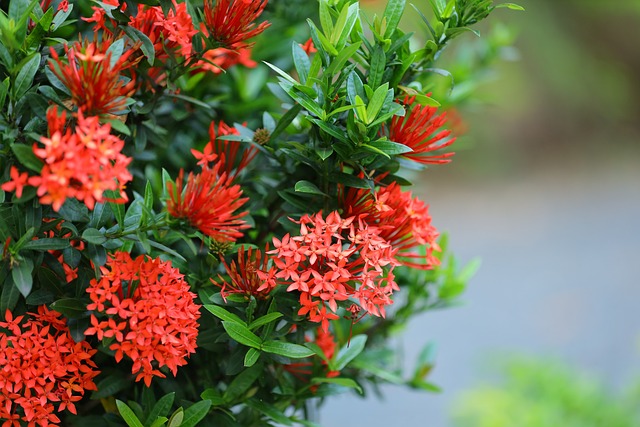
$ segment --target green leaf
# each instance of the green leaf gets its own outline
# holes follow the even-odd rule
[[[262,347],[261,349],[266,352],[280,355],[291,358],[302,358],[309,357],[315,354],[315,352],[304,346],[296,344],[286,342],[276,341],[271,340],[263,343]]]
[[[382,108],[387,98],[388,92],[392,93],[391,94],[390,98],[393,99],[393,90],[388,88],[389,84],[386,83],[376,89],[373,95],[370,99],[366,109],[366,116],[367,120],[366,123],[368,124],[374,121]]]
[[[301,83],[306,83],[308,78],[311,65],[309,58],[306,52],[302,49],[300,45],[294,41],[292,44],[292,53],[295,67],[300,79]]]
[[[496,4],[495,8],[507,8],[513,10],[521,11],[525,11],[525,8],[517,4],[513,3],[505,3],[497,5]]]
[[[255,349],[256,348],[250,348],[247,352],[244,359],[244,366],[246,367],[250,367],[254,365],[256,363],[260,356],[260,351]]]
[[[220,393],[217,389],[212,388],[208,388],[201,393],[200,397],[203,399],[209,400],[211,401],[213,406],[219,406],[223,405],[225,401]]]
[[[363,394],[363,391],[361,387],[357,382],[352,379],[348,378],[321,378],[318,377],[310,379],[312,384],[323,384],[321,383],[333,384],[345,387],[353,388],[357,390],[361,394]]]
[[[20,69],[20,71],[16,77],[12,90],[13,99],[16,100],[20,99],[29,89],[33,85],[33,80],[40,65],[40,54],[36,52]]]
[[[68,239],[58,238],[40,238],[42,239],[32,240],[26,243],[22,246],[21,250],[34,250],[39,251],[60,250],[64,249],[70,246],[70,243]]]
[[[321,119],[325,117],[326,113],[318,103],[308,95],[298,88],[297,84],[296,86],[286,92],[297,102],[301,105],[309,112],[315,115]]]
[[[321,26],[324,33],[328,35],[332,34],[334,29],[333,22],[327,0],[319,0],[319,13]]]
[[[73,318],[78,317],[86,312],[86,304],[81,300],[77,298],[64,298],[56,301],[51,304],[51,308],[59,312],[68,317],[72,317]]]
[[[39,289],[32,291],[26,299],[26,303],[29,305],[33,305],[37,306],[51,303],[55,298],[54,294],[48,290],[44,289]]]
[[[87,228],[82,234],[82,239],[89,243],[97,245],[101,245],[108,240],[107,239],[102,232],[94,228]]]
[[[344,369],[347,365],[350,362],[360,354],[364,350],[367,339],[367,335],[358,335],[353,337],[352,338],[349,344],[341,348],[333,365],[331,370],[336,370],[340,371]]]
[[[297,192],[306,193],[310,194],[325,195],[316,185],[308,181],[304,180],[299,180],[295,185],[294,190]]]
[[[386,40],[391,37],[397,28],[404,11],[406,0],[389,0],[386,6],[382,17],[386,19],[386,28],[383,36]]]
[[[42,170],[43,164],[42,160],[35,155],[32,147],[25,144],[15,143],[11,145],[11,149],[21,164],[32,171],[39,172]]]
[[[126,423],[130,427],[144,427],[144,426],[135,414],[132,409],[127,406],[123,401],[116,399],[116,404],[118,411]]]
[[[260,317],[249,324],[248,329],[252,330],[256,329],[262,326],[270,323],[282,317],[284,314],[277,312],[272,312]]]
[[[158,417],[162,417],[169,412],[174,401],[175,396],[175,392],[172,392],[165,395],[156,402],[145,421],[145,426],[156,421]]]
[[[378,87],[381,83],[384,72],[386,65],[386,56],[381,46],[376,45],[371,56],[371,62],[370,62],[368,78],[367,82],[370,87]]]
[[[261,338],[256,335],[248,329],[245,325],[231,321],[223,321],[222,323],[225,330],[231,338],[241,344],[251,347],[259,349],[261,348],[262,341]]]
[[[203,400],[193,404],[184,411],[184,417],[180,427],[193,427],[205,417],[209,410],[212,404],[211,400]]]
[[[15,286],[25,298],[28,297],[32,289],[33,283],[33,277],[32,275],[34,266],[33,261],[29,258],[25,258],[18,264],[13,266],[12,271],[11,269],[13,282]]]
[[[110,55],[110,67],[113,68],[117,63],[124,51],[124,47],[125,41],[122,37],[111,44],[107,50],[106,55]]]
[[[265,61],[262,62],[277,73],[287,81],[293,84],[295,84],[299,83],[288,74],[287,73],[276,66]]]
[[[396,155],[414,151],[409,147],[405,145],[396,142],[379,140],[377,141],[373,141],[367,145],[372,146],[381,151],[389,155]]]
[[[120,26],[123,30],[134,42],[138,41],[142,42],[141,43],[140,49],[147,59],[149,65],[153,65],[155,60],[155,51],[154,46],[150,39],[144,33],[137,29],[133,27],[129,26]]]
[[[8,76],[5,80],[0,83],[0,108],[1,110],[4,106],[7,94],[10,86],[9,78]]]
[[[17,304],[20,296],[20,292],[13,282],[11,276],[4,278],[2,288],[2,293],[0,296],[0,316],[3,316],[7,309],[13,310]],[[5,267],[9,264],[5,264],[1,273],[3,273],[7,267]],[[2,274],[3,276],[6,274]]]
[[[405,382],[403,378],[395,373],[391,370],[383,368],[377,366],[372,363],[362,362],[359,360],[354,360],[350,366],[354,368],[363,370],[372,374],[382,379],[387,382],[394,384],[404,384]]]
[[[73,4],[68,4],[68,7],[66,12],[63,10],[58,10],[55,15],[51,25],[51,31],[54,31],[58,29],[66,20],[70,15],[73,10]]]
[[[329,178],[332,182],[335,182],[343,184],[349,187],[367,189],[371,189],[373,185],[371,181],[367,180],[351,175],[341,172],[335,172],[330,175]]]
[[[223,321],[227,321],[239,324],[246,327],[246,324],[241,318],[234,314],[219,306],[215,305],[204,305],[204,307],[214,315]]]
[[[269,417],[276,422],[282,425],[290,426],[294,424],[291,419],[284,414],[284,413],[274,406],[256,398],[250,398],[244,403],[249,407]]]
[[[119,392],[125,389],[131,385],[131,381],[124,376],[114,375],[113,374],[108,376],[97,384],[97,391],[93,392],[90,399],[100,399],[109,397],[114,396]]]
[[[172,414],[168,422],[168,423],[167,427],[180,427],[184,417],[184,411],[182,407],[180,407]]]
[[[242,396],[263,373],[263,367],[259,365],[254,365],[251,367],[246,369],[236,376],[225,391],[224,396],[224,400],[230,403]]]
[[[361,41],[356,43],[352,44],[345,48],[340,50],[336,57],[325,71],[325,74],[332,76],[343,69],[344,66],[350,58],[354,55],[361,45]]]

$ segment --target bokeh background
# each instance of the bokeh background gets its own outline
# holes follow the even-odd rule
[[[459,140],[453,163],[425,171],[413,192],[430,203],[435,225],[450,236],[450,247],[463,263],[478,258],[483,262],[458,307],[426,314],[414,320],[396,344],[410,367],[426,341],[438,344],[437,364],[429,379],[444,390],[436,395],[390,386],[383,388],[384,398],[362,400],[348,393],[329,401],[321,412],[321,426],[480,426],[480,415],[466,425],[458,417],[484,394],[468,395],[486,383],[500,388],[511,357],[524,355],[538,362],[539,378],[553,359],[593,378],[600,393],[612,395],[613,402],[640,374],[640,0],[520,0],[527,12],[496,11],[481,28],[483,37],[497,37],[498,43],[513,40],[514,49],[501,48],[491,56],[481,44],[475,54],[450,48],[442,57],[444,63],[459,55],[487,66],[473,80],[474,95],[465,101],[459,111],[468,133]],[[405,22],[424,34],[412,9],[407,7]],[[538,426],[569,425],[558,419],[537,422]],[[505,411],[490,401],[481,403],[490,411]],[[458,44],[477,43],[470,32]],[[454,88],[455,94],[465,98],[468,87]],[[383,6],[367,1],[367,9],[380,11]],[[594,402],[582,401],[585,412]]]

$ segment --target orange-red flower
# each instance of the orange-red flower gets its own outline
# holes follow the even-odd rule
[[[108,190],[119,192],[121,197],[115,201],[123,202],[127,200],[124,190],[125,184],[133,179],[127,168],[131,160],[121,153],[125,142],[111,134],[111,124],[100,125],[98,117],[86,117],[79,111],[77,124],[73,133],[70,127],[64,131],[60,129],[65,118],[65,113],[58,117],[57,108],[53,107],[46,113],[50,126],[50,138],[41,137],[43,149],[34,144],[33,153],[45,162],[39,176],[29,177],[29,185],[38,187],[37,193],[42,204],[52,204],[54,210],[58,211],[67,198],[75,198],[85,203],[92,210],[96,202],[102,202],[106,200],[104,193]]]
[[[305,215],[299,220],[300,228],[300,235],[292,236],[287,234],[280,240],[274,237],[273,242],[275,249],[269,252],[275,267],[275,273],[262,271],[258,273],[268,288],[284,284],[289,292],[299,292],[301,307],[297,314],[307,316],[311,322],[321,323],[323,331],[328,331],[329,321],[337,318],[338,303],[353,297],[359,300],[361,306],[370,314],[385,317],[385,306],[392,303],[390,297],[393,291],[398,289],[392,273],[393,268],[399,264],[395,257],[396,249],[381,236],[382,229],[351,217],[342,219],[336,210],[325,218],[319,213],[312,216]]]
[[[10,180],[2,184],[1,189],[5,191],[15,191],[15,193],[18,198],[22,197],[23,188],[27,185],[28,179],[28,175],[26,172],[20,173],[16,167],[12,166],[10,170]]]
[[[233,294],[240,294],[248,297],[253,296],[259,299],[266,299],[273,288],[265,285],[265,281],[259,277],[258,271],[268,271],[267,265],[268,261],[268,257],[263,255],[261,251],[250,247],[247,250],[243,245],[238,252],[237,257],[237,263],[233,260],[229,266],[223,258],[222,262],[230,279],[229,282],[219,275],[220,284],[214,278],[210,279],[212,283],[221,288],[220,294],[225,301],[227,296]]]
[[[342,202],[346,214],[355,216],[368,224],[377,226],[380,230],[380,236],[391,243],[397,251],[397,258],[402,264],[421,269],[429,269],[440,263],[432,252],[441,250],[436,242],[439,234],[436,228],[431,224],[432,220],[426,204],[417,198],[413,198],[411,192],[403,192],[400,186],[395,182],[388,186],[382,187],[373,194],[367,190],[352,188],[348,189]],[[418,247],[425,247],[425,254],[420,254],[414,251]]]
[[[238,238],[243,236],[242,230],[250,227],[241,218],[248,214],[248,211],[236,212],[247,202],[248,198],[242,198],[242,191],[239,185],[232,185],[232,179],[224,172],[220,173],[221,165],[224,161],[215,163],[213,167],[204,166],[201,173],[196,174],[190,173],[184,186],[184,171],[181,170],[175,184],[168,182],[167,187],[170,197],[167,201],[167,210],[174,218],[186,220],[193,227],[199,230],[204,234],[218,241],[234,241]]]
[[[450,139],[451,130],[439,130],[446,122],[446,112],[436,116],[437,107],[423,106],[415,102],[415,97],[407,97],[403,100],[408,112],[404,117],[398,116],[393,117],[388,136],[390,140],[410,147],[414,151],[402,154],[401,156],[423,164],[440,164],[449,163],[454,153],[450,152],[439,154],[429,154],[435,151],[448,147],[455,141],[455,137]]]
[[[85,335],[96,335],[101,341],[104,337],[115,339],[109,348],[116,352],[115,357],[118,362],[126,355],[133,361],[132,373],[137,374],[136,381],[143,379],[148,387],[154,376],[166,377],[159,369],[166,366],[175,377],[179,366],[187,365],[186,357],[195,352],[198,330],[199,306],[194,301],[196,295],[190,292],[190,288],[183,275],[168,262],[142,255],[133,260],[127,252],[117,252],[110,256],[105,267],[101,267],[102,278],[92,280],[87,290],[92,302],[86,309],[95,311],[91,316],[91,327],[85,331]],[[101,314],[100,318],[105,320],[99,320],[95,313]]]
[[[8,309],[5,313],[5,321],[0,323],[0,328],[7,330],[0,335],[0,419],[6,420],[2,426],[20,426],[22,421],[31,426],[59,425],[61,419],[54,413],[66,410],[76,415],[75,403],[83,398],[85,391],[96,390],[96,386],[93,380],[99,373],[96,365],[90,358],[97,352],[85,341],[75,342],[70,333],[65,320],[60,313],[50,310],[45,306],[40,306],[37,313],[29,313],[27,320],[23,322],[24,316],[14,317]]]
[[[204,21],[202,25],[202,31],[223,47],[232,48],[237,48],[247,40],[263,32],[270,24],[266,21],[256,25],[254,21],[260,16],[267,4],[267,0],[204,0]]]
[[[196,66],[199,70],[209,71],[215,74],[219,74],[232,67],[239,64],[248,68],[255,68],[258,64],[253,60],[251,58],[251,49],[247,47],[240,47],[236,49],[221,48],[207,50],[202,56],[203,59],[199,61]]]
[[[52,59],[49,63],[49,67],[54,74],[69,90],[72,102],[87,115],[117,114],[123,111],[127,104],[127,98],[131,96],[135,90],[135,82],[125,80],[120,73],[128,66],[127,61],[134,50],[125,50],[116,62],[111,64],[111,54],[108,50],[113,41],[109,39],[104,39],[100,42],[94,41],[90,42],[84,41],[74,43],[71,47],[65,45],[66,62],[62,60],[55,50],[51,48]]]

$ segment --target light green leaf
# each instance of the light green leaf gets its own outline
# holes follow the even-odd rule
[[[363,334],[352,337],[349,344],[340,349],[335,362],[331,368],[335,370],[341,371],[355,358],[364,350],[367,339],[367,336]]]
[[[246,326],[246,324],[241,318],[234,314],[219,306],[207,304],[203,306],[214,315],[220,319],[224,321],[228,321],[240,324],[241,325]]]
[[[314,384],[320,384],[324,383],[337,385],[357,389],[358,393],[363,394],[363,391],[361,387],[357,382],[352,379],[348,378],[321,378],[315,377],[317,378],[312,378],[311,383]]]
[[[132,409],[128,406],[122,401],[116,399],[116,405],[120,414],[123,418],[126,423],[129,427],[144,427],[144,426],[135,414]]]
[[[250,367],[254,365],[256,363],[260,356],[260,351],[259,351],[254,348],[250,348],[246,354],[244,360],[244,366],[246,367]]]
[[[297,192],[306,193],[310,194],[325,195],[316,185],[310,182],[305,180],[301,180],[296,183],[294,189]]]
[[[315,354],[315,352],[304,346],[287,342],[275,341],[272,340],[264,342],[261,349],[266,352],[280,355],[291,358],[303,358],[311,356]]]

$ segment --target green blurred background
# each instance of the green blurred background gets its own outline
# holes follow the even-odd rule
[[[397,344],[409,367],[426,341],[438,343],[437,365],[430,379],[444,390],[439,394],[414,393],[388,386],[383,400],[362,400],[350,395],[329,402],[320,415],[321,426],[349,425],[370,427],[396,425],[439,427],[638,426],[640,399],[635,378],[640,377],[640,262],[640,0],[523,0],[524,12],[497,10],[481,28],[483,39],[478,41],[470,32],[454,42],[440,58],[458,81],[451,94],[461,100],[459,111],[466,133],[454,145],[457,153],[451,164],[426,170],[413,191],[430,204],[435,226],[449,234],[451,248],[464,262],[479,257],[483,264],[465,295],[463,306],[425,315],[415,320]],[[412,9],[407,7],[404,28],[415,26],[418,38],[426,33]],[[373,12],[385,6],[368,0],[364,6]],[[447,76],[433,92],[449,90]]]

